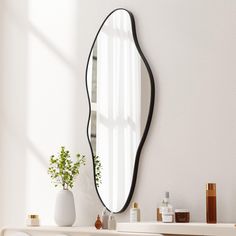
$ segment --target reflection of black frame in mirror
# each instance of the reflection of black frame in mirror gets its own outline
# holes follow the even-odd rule
[[[128,206],[131,200],[134,190],[136,182],[138,169],[139,161],[141,150],[144,144],[151,122],[153,111],[154,105],[155,91],[155,87],[153,75],[150,67],[139,45],[136,33],[134,17],[131,12],[123,8],[119,8],[111,12],[105,19],[99,29],[93,42],[91,49],[89,53],[86,69],[85,80],[86,78],[86,87],[89,103],[89,114],[87,126],[87,136],[92,154],[93,159],[94,179],[95,187],[98,195],[103,205],[107,208],[99,193],[97,183],[98,183],[97,168],[95,161],[96,159],[96,155],[92,146],[89,134],[89,128],[91,120],[89,119],[96,114],[92,114],[88,84],[87,78],[88,76],[88,69],[91,55],[95,61],[96,59],[94,53],[94,47],[99,34],[103,26],[109,17],[115,12],[119,10],[122,10],[127,12],[130,18],[134,43],[139,54],[146,67],[149,76],[150,82],[150,101],[149,108],[146,125],[137,149],[135,159],[133,172],[132,181],[128,197],[123,207],[118,211],[113,213],[119,213],[124,211]],[[92,86],[96,86],[93,82]],[[98,96],[93,94],[92,96]],[[96,116],[93,120],[96,120]],[[113,209],[107,209],[111,211]],[[95,52],[96,54],[96,49]]]

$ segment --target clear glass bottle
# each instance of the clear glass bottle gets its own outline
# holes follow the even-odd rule
[[[112,211],[109,216],[108,223],[108,229],[111,230],[116,230],[116,221],[115,216],[114,218]]]
[[[138,207],[138,203],[134,202],[132,205],[131,209],[130,210],[130,222],[140,222],[141,218],[140,220],[140,209]]]
[[[174,217],[173,208],[171,204],[170,203],[169,196],[169,192],[165,192],[165,196],[162,202],[161,210],[160,211],[162,215],[162,222],[169,223],[174,222]]]

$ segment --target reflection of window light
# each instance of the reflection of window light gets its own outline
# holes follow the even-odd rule
[[[113,148],[112,152],[113,160],[113,168],[112,166],[113,174],[113,207],[115,208],[119,207],[117,205],[119,193],[119,185],[118,185],[120,180],[119,178],[120,170],[118,169],[119,165],[119,159],[121,158],[119,150],[119,145],[118,147],[119,141],[118,132],[118,128],[114,128],[113,131]]]
[[[106,167],[103,167],[103,175],[108,175],[103,179],[109,179],[108,187],[100,186],[99,192],[103,198],[107,200],[108,205],[111,204],[115,209],[119,210],[126,199],[129,191],[132,178],[134,161],[137,148],[139,141],[140,122],[138,118],[140,113],[140,98],[141,94],[139,89],[141,81],[140,70],[140,58],[134,45],[133,40],[130,36],[130,21],[127,17],[126,12],[121,15],[115,13],[111,18],[112,20],[106,22],[98,38],[97,45],[97,52],[98,56],[97,65],[97,88],[98,92],[97,111],[97,133],[98,155],[102,157],[106,160]],[[110,192],[105,197],[105,191]],[[109,202],[112,198],[113,202]],[[119,202],[120,198],[123,201]]]

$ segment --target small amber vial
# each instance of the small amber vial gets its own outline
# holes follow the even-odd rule
[[[160,212],[160,208],[157,208],[157,220],[158,222],[162,222],[162,213]]]
[[[97,229],[101,229],[102,227],[102,223],[100,219],[100,217],[98,214],[97,219],[95,223],[96,230]]]

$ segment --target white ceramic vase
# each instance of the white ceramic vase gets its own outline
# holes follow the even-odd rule
[[[59,226],[71,226],[74,224],[76,216],[75,209],[74,199],[73,194],[70,190],[66,190],[62,189],[64,190],[60,190],[57,195],[55,207],[55,216],[54,214],[56,224]]]

